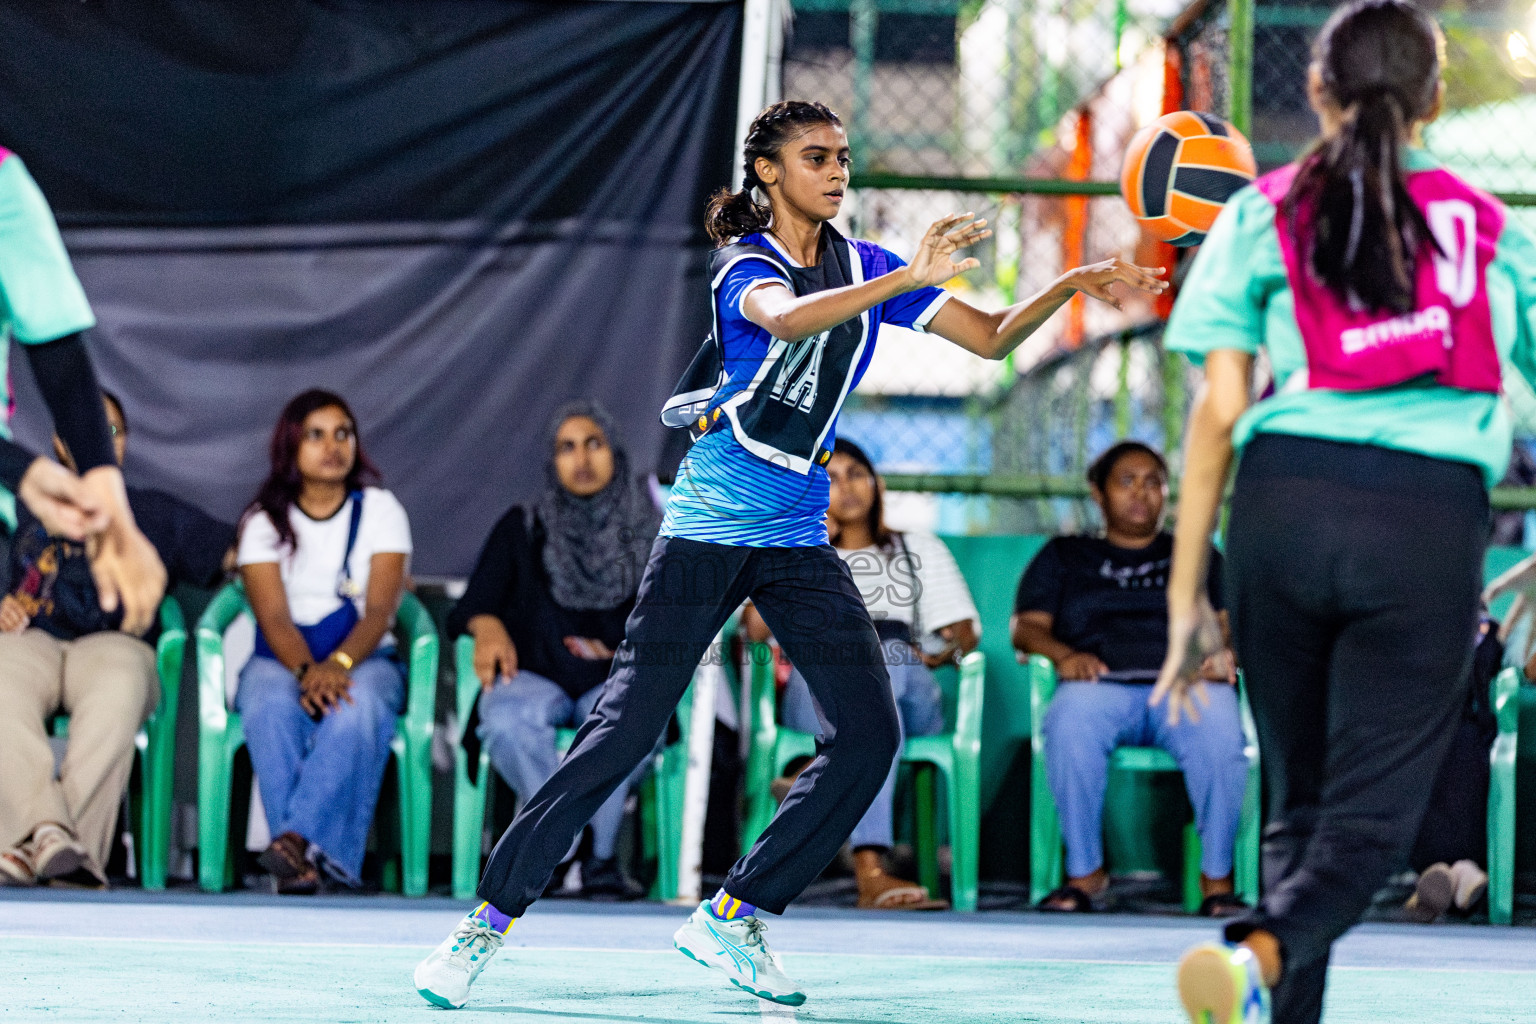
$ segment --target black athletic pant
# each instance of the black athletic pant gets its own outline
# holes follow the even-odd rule
[[[1235,484],[1228,535],[1226,592],[1237,651],[1257,727],[1268,803],[1263,845],[1264,898],[1253,913],[1227,927],[1228,940],[1237,941],[1259,928],[1280,940],[1284,977],[1272,995],[1274,1024],[1312,1024],[1320,1020],[1330,945],[1358,920],[1374,894],[1408,855],[1464,702],[1477,620],[1482,558],[1490,525],[1486,489],[1475,466],[1373,447],[1261,433],[1244,452]]]
[[[507,915],[519,916],[540,896],[573,840],[603,802],[653,748],[707,648],[730,614],[749,597],[783,648],[808,681],[822,719],[823,741],[756,845],[734,867],[724,885],[731,896],[778,914],[831,862],[880,789],[901,741],[898,719],[880,647],[868,613],[848,569],[832,548],[749,548],[660,537],[653,548],[604,693],[554,775],[521,810],[493,850],[477,895]]]

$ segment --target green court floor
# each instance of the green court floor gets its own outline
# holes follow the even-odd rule
[[[515,927],[509,945],[481,978],[470,1006],[455,1015],[468,1021],[571,1022],[801,1020],[829,1024],[979,1022],[1135,1022],[1178,1024],[1169,966],[1182,948],[1213,933],[1198,922],[1118,917],[1064,921],[1032,915],[898,917],[833,911],[795,912],[770,924],[769,937],[810,997],[795,1011],[743,996],[669,948],[669,937],[685,910],[650,906],[618,909],[542,906]],[[268,1022],[383,1022],[440,1020],[445,1012],[422,1003],[408,982],[411,968],[464,910],[448,901],[346,900],[286,904],[263,898],[59,898],[0,898],[0,1024],[23,1021]],[[1329,997],[1329,1022],[1497,1022],[1536,1020],[1536,933],[1526,929],[1370,926],[1342,943]]]

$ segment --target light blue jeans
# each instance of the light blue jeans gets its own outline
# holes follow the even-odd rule
[[[1167,707],[1152,708],[1147,703],[1152,684],[1065,682],[1058,686],[1042,723],[1048,780],[1055,800],[1066,847],[1066,874],[1074,879],[1089,875],[1103,866],[1102,818],[1110,755],[1118,746],[1156,746],[1170,752],[1182,771],[1202,843],[1202,871],[1209,878],[1220,878],[1232,873],[1235,839],[1240,821],[1248,771],[1236,688],[1222,684],[1207,684],[1210,706],[1201,706],[1198,724],[1182,716],[1178,726],[1167,725]]]
[[[404,704],[404,673],[394,660],[375,654],[352,668],[351,703],[344,703],[315,722],[299,703],[300,688],[293,674],[275,659],[254,655],[241,671],[235,706],[241,715],[248,748],[272,836],[293,830],[323,851],[325,866],[342,881],[356,886],[397,719]]]
[[[524,670],[481,695],[479,735],[486,747],[491,763],[516,794],[520,804],[526,804],[554,773],[561,759],[556,747],[556,729],[579,727],[596,705],[605,687],[601,683],[573,700],[562,687],[546,677]],[[648,756],[599,808],[590,821],[595,859],[613,859],[629,789],[643,779],[652,761]],[[579,835],[566,859],[572,857],[580,840]]]
[[[931,672],[904,641],[893,639],[881,642],[901,726],[903,745],[906,736],[936,735],[944,730],[942,694]],[[894,791],[901,747],[876,798],[855,827],[849,839],[851,847],[890,847],[894,841]],[[781,711],[782,723],[789,728],[821,736],[822,728],[818,708],[803,677],[795,669],[786,684]]]

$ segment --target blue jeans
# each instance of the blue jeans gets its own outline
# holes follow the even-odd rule
[[[573,700],[562,687],[543,676],[524,670],[481,695],[479,733],[493,766],[525,805],[554,773],[561,759],[556,747],[556,729],[578,727],[589,716],[604,691],[604,683],[594,687]],[[601,805],[590,821],[593,839],[593,857],[604,860],[613,858],[629,789],[643,779],[652,759],[646,757],[619,788]],[[566,859],[573,855],[580,840],[579,834]]]
[[[1202,843],[1202,871],[1207,877],[1220,878],[1232,873],[1235,840],[1240,821],[1248,771],[1236,688],[1223,684],[1206,684],[1210,707],[1201,706],[1198,724],[1182,716],[1178,726],[1167,725],[1167,707],[1148,707],[1151,684],[1064,682],[1058,686],[1042,723],[1048,780],[1056,803],[1066,847],[1066,874],[1074,879],[1090,875],[1103,866],[1102,817],[1110,754],[1118,746],[1157,746],[1171,753],[1182,771]]]
[[[315,723],[299,703],[300,688],[293,674],[277,660],[254,655],[241,671],[235,705],[242,718],[246,740],[272,835],[295,831],[324,852],[323,864],[342,881],[356,886],[398,715],[404,705],[404,673],[393,660],[375,654],[352,668],[351,703],[343,703]]]
[[[898,713],[903,744],[906,736],[936,735],[944,730],[942,694],[931,672],[904,641],[893,639],[882,642],[886,665]],[[868,846],[889,848],[894,843],[894,790],[901,750],[899,746],[882,788],[851,834],[849,842],[854,849]],[[796,668],[791,674],[784,691],[781,715],[784,725],[792,729],[820,736],[823,728],[817,707],[805,680]]]

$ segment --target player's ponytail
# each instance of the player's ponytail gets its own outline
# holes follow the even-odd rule
[[[771,221],[771,208],[754,197],[754,190],[763,188],[754,166],[759,156],[777,162],[783,146],[811,129],[824,125],[842,125],[837,115],[822,103],[799,101],[782,101],[763,110],[750,125],[743,149],[744,176],[742,190],[734,192],[723,187],[711,197],[706,212],[706,230],[717,246],[768,227]]]
[[[726,188],[719,189],[710,199],[706,212],[706,229],[711,239],[717,246],[726,244],[730,240],[767,228],[770,221],[770,208],[754,200],[753,191],[757,186],[757,182],[744,182],[743,189],[733,192]]]
[[[1297,240],[1310,245],[1309,260],[1313,272],[1337,294],[1371,309],[1404,313],[1413,309],[1417,258],[1424,244],[1436,245],[1424,216],[1408,194],[1402,158],[1402,140],[1413,124],[1433,109],[1440,75],[1443,40],[1433,20],[1406,0],[1356,0],[1337,11],[1324,26],[1314,46],[1314,62],[1327,93],[1346,115],[1341,130],[1319,144],[1304,160],[1282,208],[1293,227],[1301,210],[1312,214],[1310,238]]]

